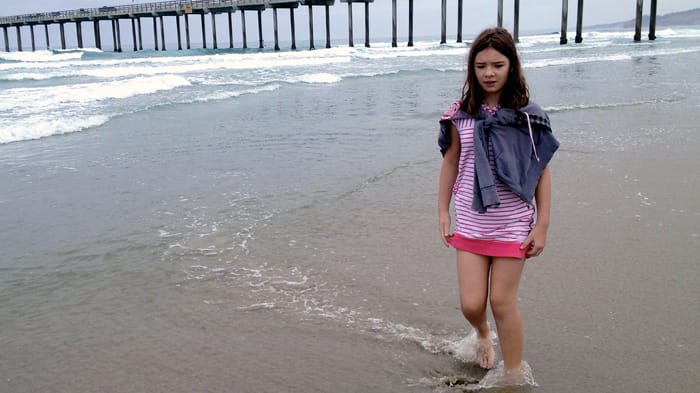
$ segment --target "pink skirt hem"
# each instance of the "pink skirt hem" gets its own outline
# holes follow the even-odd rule
[[[455,232],[449,242],[456,249],[490,257],[501,257],[522,259],[526,258],[527,249],[520,249],[521,242],[513,242],[492,240],[472,239],[456,233]]]

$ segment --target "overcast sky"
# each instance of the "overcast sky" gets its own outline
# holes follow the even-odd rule
[[[127,5],[148,2],[136,0],[12,0],[3,2],[0,12],[3,16],[84,8],[95,8],[106,5]],[[562,0],[557,0],[520,1],[520,34],[530,31],[560,31]],[[630,20],[634,18],[637,0],[584,0],[583,22],[585,26]],[[464,11],[463,32],[466,38],[486,27],[496,25],[498,0],[464,0]],[[414,0],[414,36],[440,36],[441,12],[441,0]],[[370,6],[370,38],[375,39],[391,37],[391,22],[392,0],[376,0]],[[348,5],[337,0],[330,13],[333,39],[339,39],[348,36]],[[700,7],[698,0],[658,0],[658,15],[687,10]],[[353,7],[353,24],[355,45],[364,41],[364,6],[356,3]],[[295,10],[296,35],[298,40],[308,38],[308,12],[305,6]],[[398,37],[406,37],[408,32],[408,0],[398,0]],[[456,37],[457,21],[457,0],[448,0],[447,35],[451,38]],[[325,38],[323,7],[314,7],[314,30],[317,43]],[[280,34],[280,40],[289,40],[290,34],[288,10],[279,10],[278,14]],[[504,27],[512,29],[514,0],[504,0]],[[254,13],[247,13],[248,40],[253,42],[257,36],[257,22]],[[272,38],[272,12],[268,10],[263,13],[263,30],[267,42]],[[568,31],[574,31],[576,26],[577,0],[569,0]],[[240,34],[240,17],[236,16],[234,20],[234,34]],[[227,31],[224,19],[217,23],[217,31]],[[651,1],[644,0],[644,13],[649,14]],[[166,29],[171,30],[174,22],[167,20],[175,18],[166,17]]]

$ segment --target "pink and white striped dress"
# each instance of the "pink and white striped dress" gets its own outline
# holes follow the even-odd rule
[[[443,115],[442,120],[451,120],[459,134],[461,145],[458,173],[453,189],[454,203],[456,220],[453,236],[450,242],[455,248],[483,255],[501,257],[525,258],[526,250],[520,250],[520,246],[534,226],[534,207],[529,205],[507,188],[496,176],[492,147],[489,143],[489,161],[496,180],[496,187],[500,205],[487,208],[486,213],[479,213],[471,207],[474,189],[474,140],[473,136],[475,120],[461,112],[453,106]]]

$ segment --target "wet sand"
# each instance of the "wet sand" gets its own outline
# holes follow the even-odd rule
[[[555,164],[553,221],[547,254],[541,259],[528,265],[521,294],[527,341],[527,352],[543,391],[572,391],[572,383],[576,391],[652,391],[691,392],[697,390],[700,378],[696,365],[700,363],[697,329],[700,318],[696,301],[700,296],[697,278],[700,247],[700,177],[696,168],[700,167],[698,144],[694,141],[690,145],[672,149],[645,149],[638,152],[616,154],[608,159],[582,152],[563,152]]]

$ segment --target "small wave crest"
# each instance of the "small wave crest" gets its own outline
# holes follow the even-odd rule
[[[15,81],[32,80],[36,81],[47,80],[55,77],[49,73],[27,72],[24,73],[17,73],[6,75],[0,76],[0,80]]]
[[[256,94],[274,91],[280,88],[280,84],[269,84],[240,90],[229,90],[212,93],[205,95],[189,97],[183,100],[174,101],[177,103],[186,104],[196,102],[205,102],[229,99],[245,95]]]
[[[700,47],[694,46],[680,49],[676,48],[667,49],[665,48],[642,51],[637,50],[618,53],[590,56],[580,56],[574,55],[557,59],[553,58],[547,58],[531,60],[526,60],[522,63],[524,68],[544,68],[554,66],[565,66],[577,64],[599,62],[614,62],[631,60],[637,58],[643,57],[664,56],[673,56],[688,53],[694,53],[700,51]]]
[[[189,81],[182,76],[172,75],[161,75],[150,77],[137,77],[126,80],[84,83],[62,86],[56,86],[10,89],[0,93],[0,110],[22,110],[25,115],[29,112],[43,113],[48,108],[56,109],[65,106],[77,104],[87,104],[108,99],[123,99],[138,95],[143,95],[190,85]]]
[[[523,65],[524,68],[542,68],[554,66],[562,66],[585,63],[628,60],[632,58],[631,54],[626,54],[615,54],[596,56],[577,56],[565,57],[557,59],[548,58],[535,60],[526,60]]]
[[[54,118],[49,114],[37,115],[25,120],[20,121],[16,120],[10,120],[4,121],[4,125],[0,130],[0,144],[28,140],[37,139],[53,135],[57,135],[80,131],[106,123],[110,118],[105,115],[96,115],[74,116],[70,118]]]
[[[0,143],[4,143],[32,139],[78,131],[103,124],[120,112],[112,110],[108,112],[98,110],[102,105],[107,107],[115,100],[123,100],[140,95],[147,95],[162,91],[190,85],[188,80],[178,75],[162,75],[151,77],[138,77],[127,80],[85,83],[63,86],[54,86],[10,89],[0,92],[0,111],[13,115],[5,118],[0,114],[4,126],[0,132]],[[103,112],[95,116],[94,112]]]
[[[315,84],[326,84],[337,83],[343,79],[339,76],[334,74],[328,73],[313,73],[307,74],[302,75],[299,79],[301,82]]]
[[[670,97],[666,98],[657,98],[645,100],[606,103],[588,104],[558,105],[546,107],[543,109],[549,113],[563,112],[579,110],[602,109],[612,109],[622,107],[646,105],[662,103],[671,103],[676,102],[682,99],[681,97]]]
[[[14,62],[35,63],[60,62],[71,60],[77,60],[82,58],[84,51],[65,51],[65,52],[49,50],[37,50],[39,51],[27,52],[12,52],[0,53],[0,61]]]

